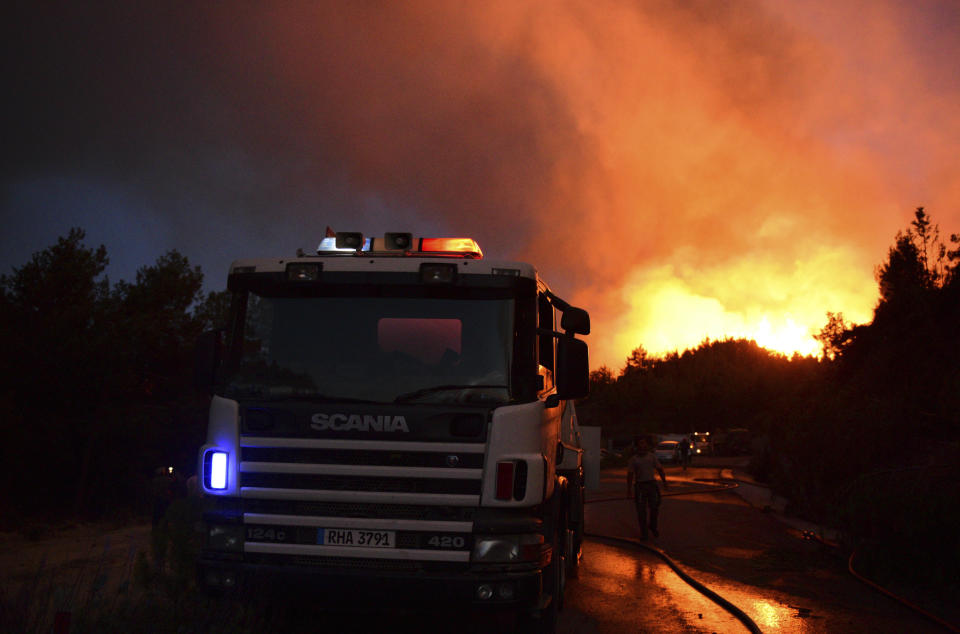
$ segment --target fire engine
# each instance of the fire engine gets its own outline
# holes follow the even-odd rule
[[[588,346],[576,336],[590,334],[589,315],[555,295],[530,263],[486,260],[473,238],[420,238],[405,232],[370,238],[354,232],[328,233],[315,253],[291,258],[237,260],[230,267],[228,283],[232,303],[228,327],[204,334],[198,342],[198,381],[212,393],[206,442],[199,450],[198,478],[203,499],[204,541],[198,563],[202,587],[220,593],[297,585],[329,600],[376,596],[408,601],[441,602],[512,611],[525,631],[554,631],[567,578],[577,574],[584,531],[583,451],[574,402],[588,393]]]

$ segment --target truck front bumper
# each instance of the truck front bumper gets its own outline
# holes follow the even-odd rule
[[[309,594],[312,598],[328,604],[360,603],[369,604],[372,598],[379,603],[433,603],[442,602],[464,604],[494,609],[539,605],[542,589],[542,571],[534,568],[520,571],[408,572],[330,568],[308,566],[227,561],[201,558],[198,568],[200,586],[211,592],[261,595],[278,593],[286,595]]]

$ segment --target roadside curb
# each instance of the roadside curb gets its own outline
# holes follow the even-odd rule
[[[779,521],[801,532],[806,539],[816,540],[832,548],[840,550],[840,534],[838,530],[787,515],[784,511],[789,500],[774,494],[770,487],[756,482],[747,477],[738,477],[732,469],[724,468],[721,472],[721,479],[737,482],[740,486],[736,488],[736,493],[750,505],[772,515]],[[856,579],[876,591],[899,603],[936,624],[952,632],[960,632],[956,626],[908,601],[904,598],[863,576],[853,568],[855,553],[850,553],[847,564],[848,572]]]
[[[786,509],[789,502],[786,498],[775,494],[770,487],[746,478],[739,477],[735,474],[733,469],[725,468],[721,470],[721,479],[733,481],[740,485],[734,490],[745,502],[758,509],[773,516],[779,521],[802,533],[805,538],[819,541],[828,546],[839,549],[840,531],[830,527],[826,527],[816,523],[788,515]]]

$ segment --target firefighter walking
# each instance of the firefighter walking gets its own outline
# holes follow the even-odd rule
[[[665,490],[668,487],[664,471],[652,450],[653,443],[648,436],[638,436],[635,440],[636,453],[629,462],[627,472],[627,484],[628,496],[633,495],[635,503],[642,539],[648,539],[648,528],[655,538],[659,536],[658,523],[660,500],[660,492],[655,480],[655,474],[659,474]]]

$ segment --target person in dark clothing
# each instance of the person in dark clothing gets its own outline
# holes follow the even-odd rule
[[[151,482],[151,489],[153,505],[152,524],[155,528],[160,523],[170,504],[177,495],[177,480],[173,472],[173,467],[158,467],[154,473],[154,477]]]
[[[688,438],[684,437],[678,444],[679,458],[682,466],[682,470],[685,471],[690,463],[691,453],[691,444]]]
[[[660,493],[655,480],[655,473],[659,474],[665,489],[668,488],[664,470],[651,449],[653,444],[650,438],[646,436],[640,436],[635,439],[636,454],[630,460],[627,471],[627,482],[628,496],[633,495],[639,523],[641,528],[641,539],[648,539],[648,529],[655,537],[659,537],[658,524]]]

